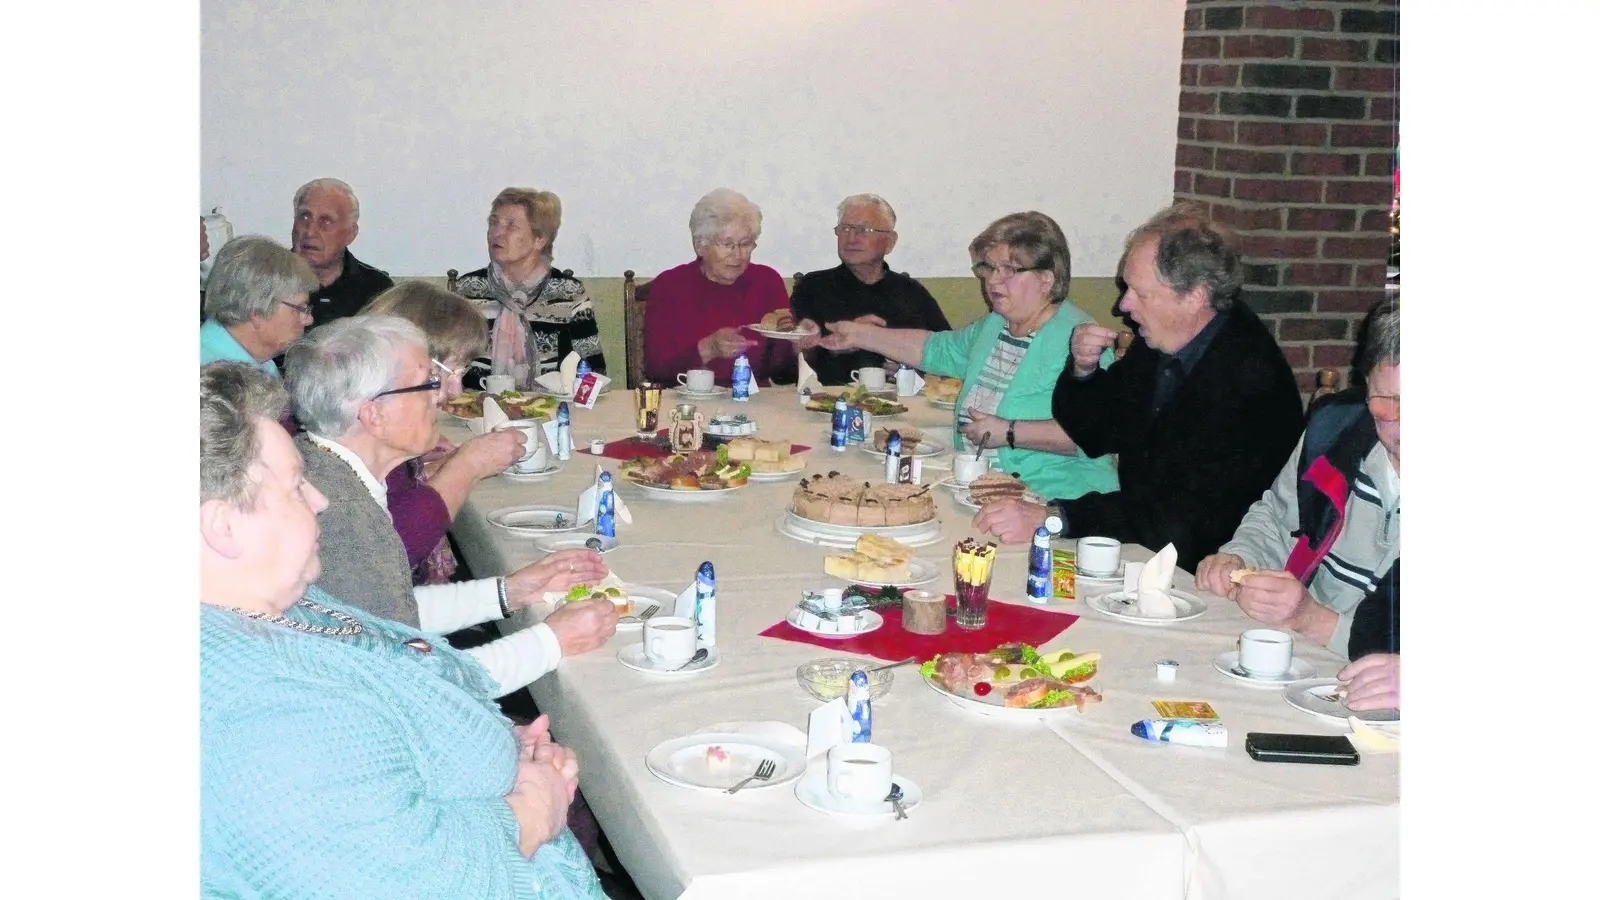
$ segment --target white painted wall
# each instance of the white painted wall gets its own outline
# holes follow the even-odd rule
[[[695,0],[386,2],[369,0],[202,0],[201,195],[206,208],[221,204],[239,233],[264,233],[288,242],[293,189],[313,176],[341,176],[358,190],[363,212],[357,255],[397,275],[436,274],[485,264],[483,225],[492,195],[509,184],[555,190],[566,211],[556,245],[557,264],[585,275],[651,274],[692,258],[686,220],[696,198],[720,184],[742,191],[764,209],[765,225],[756,258],[787,274],[836,262],[831,232],[836,201],[857,190],[879,192],[897,207],[901,237],[890,263],[923,277],[966,274],[966,243],[994,217],[1035,208],[1056,217],[1069,237],[1077,275],[1111,276],[1126,232],[1170,200],[1184,0],[919,0]]]

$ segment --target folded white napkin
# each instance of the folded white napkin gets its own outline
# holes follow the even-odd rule
[[[805,393],[809,387],[820,387],[820,383],[814,371],[803,353],[799,354],[798,368],[797,393]]]
[[[582,358],[573,350],[563,360],[559,367],[561,394],[570,395],[573,390],[578,364]]]
[[[692,581],[675,599],[673,615],[680,617],[693,618],[695,613],[696,583]]]
[[[597,518],[600,474],[604,472],[604,467],[597,465],[594,479],[590,486],[581,492],[577,502],[577,524],[582,525],[593,521]],[[631,512],[614,483],[613,494],[616,515],[619,523],[629,525],[633,523]]]
[[[483,409],[483,422],[485,433],[509,421],[509,417],[499,406],[493,398],[485,396],[482,401]]]
[[[1137,601],[1140,615],[1149,618],[1175,618],[1177,614],[1176,607],[1167,592],[1170,588],[1176,564],[1177,552],[1174,545],[1169,543],[1145,564],[1139,576]]]
[[[1399,735],[1377,730],[1355,716],[1351,716],[1347,718],[1351,728],[1350,741],[1360,753],[1374,754],[1398,753],[1400,748],[1400,739]]]
[[[806,753],[808,760],[823,756],[835,746],[846,742],[850,733],[848,708],[845,699],[841,697],[825,702],[809,714]]]

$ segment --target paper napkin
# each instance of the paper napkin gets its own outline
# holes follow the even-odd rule
[[[1351,728],[1350,741],[1361,754],[1383,754],[1400,752],[1400,736],[1375,729],[1355,716],[1349,716],[1348,721]]]
[[[692,581],[674,600],[674,616],[694,619],[696,595],[696,583]]]
[[[1175,606],[1167,592],[1170,588],[1176,564],[1177,552],[1174,545],[1169,543],[1145,564],[1139,576],[1137,601],[1140,615],[1149,618],[1175,618],[1177,614]]]
[[[842,697],[825,702],[809,714],[806,753],[808,760],[824,755],[835,746],[845,743],[850,732],[847,723],[849,719],[848,706]]]
[[[560,374],[561,394],[571,396],[576,378],[577,368],[581,358],[576,352],[572,351],[563,359],[559,369]]]
[[[482,399],[483,411],[483,423],[485,432],[491,431],[507,422],[509,418],[493,398],[486,396]]]
[[[806,393],[810,386],[821,386],[814,371],[808,362],[804,353],[798,353],[798,378],[796,386],[797,393]]]
[[[589,487],[581,492],[577,502],[577,519],[579,526],[597,519],[600,475],[604,472],[604,468],[597,464],[594,479]],[[633,521],[631,514],[615,484],[613,488],[614,507],[618,522],[631,525]]]

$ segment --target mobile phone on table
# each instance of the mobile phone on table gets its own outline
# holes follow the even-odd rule
[[[1337,765],[1357,765],[1361,758],[1347,736],[1249,732],[1246,736],[1246,749],[1251,758],[1259,761]]]

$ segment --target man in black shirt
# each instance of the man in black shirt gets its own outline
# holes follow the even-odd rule
[[[874,194],[858,194],[847,198],[838,206],[837,245],[841,266],[806,274],[795,284],[790,308],[798,323],[818,326],[819,338],[829,334],[825,323],[849,320],[865,320],[881,326],[942,331],[950,330],[950,324],[929,291],[908,275],[891,271],[884,260],[897,241],[895,213],[888,203]],[[833,352],[817,345],[817,338],[801,340],[799,346],[822,384],[848,384],[851,370],[884,365],[884,356],[861,350]]]
[[[353,315],[375,296],[394,285],[387,273],[358,260],[347,250],[359,232],[359,202],[348,184],[333,178],[319,178],[305,184],[295,194],[291,249],[309,263],[321,286],[310,298],[314,326]]]

